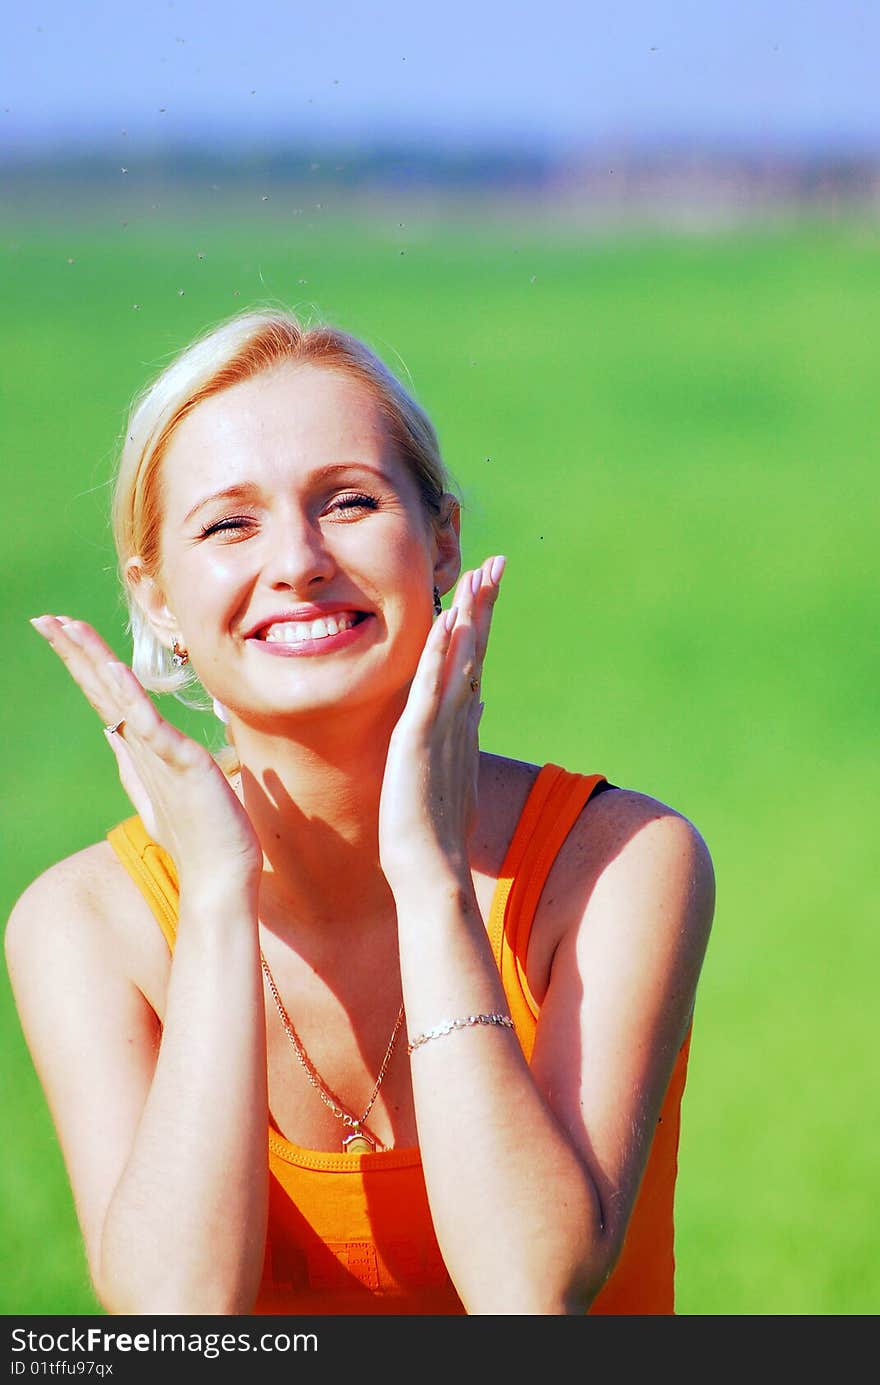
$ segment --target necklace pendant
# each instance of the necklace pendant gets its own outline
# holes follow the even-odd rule
[[[342,1138],[342,1150],[348,1154],[358,1154],[376,1152],[376,1142],[361,1128],[359,1124],[355,1124],[352,1128],[350,1133]]]

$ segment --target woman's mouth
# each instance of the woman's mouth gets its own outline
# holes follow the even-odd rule
[[[364,627],[372,618],[364,611],[340,611],[320,617],[297,620],[281,620],[262,627],[248,642],[262,647],[267,653],[296,656],[329,653],[347,645],[360,637]]]

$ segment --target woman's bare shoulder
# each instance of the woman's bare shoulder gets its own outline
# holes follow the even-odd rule
[[[12,918],[29,917],[42,914],[48,905],[66,905],[86,913],[99,913],[119,903],[119,893],[132,884],[110,843],[104,840],[90,844],[50,865],[27,886],[18,899],[13,910]]]
[[[130,973],[154,972],[168,950],[148,905],[108,841],[102,840],[89,845],[50,865],[25,888],[13,906],[5,931],[5,947],[8,967],[13,975],[17,967],[40,962],[49,954],[56,956],[70,948],[99,946],[120,956]]]
[[[611,785],[588,798],[560,849],[543,888],[529,944],[527,970],[536,995],[542,995],[549,980],[550,967],[563,937],[599,929],[614,932],[632,909],[647,919],[658,907],[657,928],[665,915],[695,956],[701,956],[713,921],[715,887],[714,868],[709,848],[697,826],[681,811],[647,792]]]
[[[709,889],[714,885],[713,864],[707,843],[695,823],[680,810],[644,791],[614,786],[592,796],[583,807],[553,866],[545,893],[558,896],[569,904],[569,917],[581,915],[601,882],[604,891],[625,890],[648,877],[686,876],[696,888]]]
[[[605,782],[588,800],[574,825],[567,847],[569,851],[588,850],[593,861],[617,855],[622,845],[644,830],[656,825],[656,837],[681,842],[688,838],[695,843],[704,841],[697,826],[679,809],[644,791]]]
[[[662,849],[676,851],[688,846],[711,864],[708,848],[697,826],[680,810],[645,792],[611,783],[606,779],[598,784],[578,816],[561,848],[554,867],[580,878],[591,877],[620,855],[624,846],[649,828],[652,841]],[[481,756],[479,784],[481,809],[480,824],[485,835],[496,834],[509,838],[542,767],[538,764],[483,752]]]

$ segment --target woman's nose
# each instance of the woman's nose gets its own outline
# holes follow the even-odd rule
[[[293,591],[305,591],[316,583],[324,582],[332,576],[336,565],[319,524],[303,514],[291,514],[275,521],[268,537],[268,548],[263,569],[263,577],[267,584],[275,588],[287,588]]]

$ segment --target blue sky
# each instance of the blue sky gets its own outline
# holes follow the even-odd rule
[[[428,4],[339,0],[328,6],[264,0],[145,0],[137,5],[108,7],[91,0],[49,0],[6,9],[0,83],[1,146],[10,152],[67,142],[98,146],[114,142],[121,133],[162,146],[188,140],[260,142],[280,135],[292,140],[442,139],[455,144],[513,140],[564,147],[654,139],[778,146],[805,141],[838,147],[880,147],[880,6],[873,0],[670,0],[666,3],[554,0]]]

